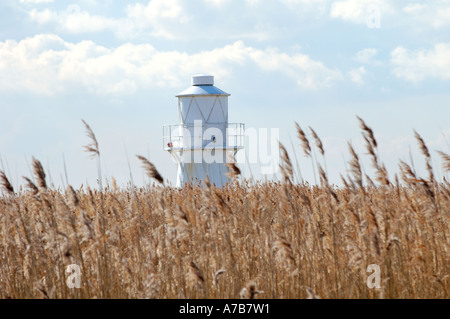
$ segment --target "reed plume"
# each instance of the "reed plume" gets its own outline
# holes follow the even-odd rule
[[[39,191],[38,187],[36,186],[30,178],[23,176],[23,180],[24,179],[26,183],[26,187],[30,190],[33,195],[37,195]]]
[[[425,142],[421,136],[414,129],[414,134],[416,139],[418,142],[420,149],[426,160],[426,168],[428,172],[429,183],[433,183],[435,180],[434,175],[431,163],[431,156],[427,146]]]
[[[189,265],[189,269],[186,278],[190,287],[193,288],[203,288],[203,285],[205,281],[204,277],[202,272],[198,266],[194,261],[191,261]]]
[[[309,141],[306,136],[305,132],[301,129],[300,125],[296,122],[295,121],[295,125],[297,130],[298,138],[300,139],[302,148],[305,154],[305,156],[310,157],[311,155],[311,149]]]
[[[318,296],[317,296],[313,289],[309,287],[306,287],[307,295],[307,299],[322,299]]]
[[[264,292],[257,289],[257,283],[254,281],[249,281],[245,286],[240,292],[240,298],[243,299],[255,299],[255,297],[259,294],[265,293]]]
[[[0,170],[0,183],[2,187],[7,193],[14,194],[14,189],[10,182],[9,181],[6,175],[3,171]]]
[[[93,160],[93,158],[97,158],[97,168],[98,180],[100,191],[104,190],[103,189],[102,182],[102,174],[100,156],[99,145],[95,135],[93,131],[89,125],[82,119],[82,121],[85,127],[87,136],[91,139],[91,143],[85,146],[84,145],[85,152],[90,153],[90,156]]]
[[[143,156],[139,155],[136,155],[136,156],[141,162],[146,173],[148,177],[152,178],[159,182],[160,184],[164,185],[164,180],[163,178],[157,170],[153,163],[151,163],[148,159]]]
[[[94,157],[100,156],[99,145],[95,135],[93,131],[89,125],[82,118],[82,121],[85,127],[87,136],[91,139],[91,143],[85,146],[84,145],[85,152],[87,152],[91,154],[91,158],[96,158]]]
[[[218,281],[219,277],[223,275],[226,271],[225,269],[221,269],[217,271],[216,271],[214,275],[213,285],[216,286],[218,285]]]
[[[288,269],[292,269],[290,268],[296,265],[294,255],[291,244],[284,237],[280,237],[279,239],[275,241],[273,245],[273,249],[275,253],[275,258],[278,264],[282,267]]]
[[[73,212],[79,205],[79,199],[75,191],[71,185],[70,184],[67,188],[66,192],[67,200],[69,206],[72,210]]]
[[[357,116],[358,121],[359,119],[361,129],[363,130],[364,134],[367,138],[367,141],[369,141],[370,146],[375,149],[377,148],[378,144],[374,135],[373,131],[370,127],[366,125],[365,121],[361,118]]]
[[[351,170],[350,171],[352,174],[355,181],[361,189],[362,187],[363,189],[362,176],[362,171],[359,159],[359,157],[350,143],[348,143],[348,147],[352,158],[349,162]]]
[[[293,167],[290,158],[286,149],[282,143],[279,143],[279,148],[281,152],[281,156],[282,164],[280,164],[280,168],[283,176],[286,183],[292,183],[293,181]]]
[[[234,157],[231,156],[230,155],[226,164],[228,171],[226,174],[226,176],[232,179],[234,179],[241,175],[241,171],[237,165],[236,165]]]
[[[365,141],[366,145],[366,149],[368,153],[371,157],[372,165],[375,168],[376,172],[375,180],[381,184],[385,186],[389,186],[391,184],[389,180],[388,173],[384,164],[380,162],[378,154],[378,144],[375,137],[372,129],[367,125],[363,119],[357,116],[357,118],[360,123],[360,127],[363,132],[363,137]]]
[[[438,152],[441,157],[443,162],[442,167],[445,172],[449,172],[450,170],[450,155],[447,154],[441,151],[438,151]]]
[[[405,162],[401,160],[399,162],[399,166],[401,174],[402,180],[406,182],[407,183],[411,183],[418,180],[417,176],[416,175],[410,166],[410,165]]]
[[[310,130],[312,135],[315,142],[316,147],[317,147],[323,157],[325,154],[325,152],[322,141],[321,140],[315,131],[310,127],[309,128]]]
[[[35,177],[36,177],[37,185],[38,186],[40,190],[47,190],[46,175],[40,161],[33,157],[32,160],[32,164]]]

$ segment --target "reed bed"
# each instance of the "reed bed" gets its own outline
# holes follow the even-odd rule
[[[436,181],[431,164],[431,157],[423,139],[416,132],[416,138],[426,160],[427,178],[419,177],[407,163],[399,162],[401,175],[390,180],[384,165],[378,155],[378,145],[371,129],[359,118],[364,140],[376,174],[372,178],[362,173],[359,156],[349,143],[349,172],[342,176],[342,187],[329,184],[326,171],[311,155],[315,146],[324,157],[325,151],[318,135],[311,129],[314,145],[297,123],[299,146],[310,159],[320,181],[315,185],[294,183],[294,168],[285,147],[280,144],[282,181],[250,183],[242,178],[236,163],[229,164],[232,182],[220,190],[206,181],[205,185],[188,185],[182,189],[165,187],[163,178],[148,159],[138,156],[146,173],[157,182],[142,189],[133,185],[119,189],[113,181],[98,190],[89,188],[57,190],[48,187],[44,170],[38,160],[33,158],[34,178],[26,177],[26,189],[15,190],[4,173],[0,171],[0,184],[4,192],[0,199],[0,298],[149,298],[153,299],[210,298],[262,298],[266,299],[333,298],[450,298],[450,253],[449,249],[450,185],[446,180]],[[368,265],[380,265],[381,287],[372,289],[367,286]],[[67,266],[77,264],[81,272],[81,289],[69,288]],[[450,156],[440,151],[444,171],[450,171]],[[97,142],[86,149],[95,157],[100,155]],[[88,133],[95,137],[89,126],[85,123]]]

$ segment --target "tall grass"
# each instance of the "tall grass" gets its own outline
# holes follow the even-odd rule
[[[26,176],[27,191],[15,191],[6,175],[0,171],[0,184],[4,191],[0,199],[0,298],[449,298],[450,253],[449,249],[450,185],[446,180],[438,182],[433,174],[429,152],[423,139],[416,132],[416,138],[425,157],[428,174],[426,178],[419,177],[407,163],[400,161],[401,181],[396,176],[392,181],[378,155],[378,145],[371,129],[360,119],[361,128],[376,175],[372,178],[362,173],[359,156],[350,144],[349,173],[342,176],[343,186],[337,187],[329,183],[326,171],[317,160],[313,162],[311,146],[304,131],[297,125],[301,145],[311,160],[320,181],[319,185],[295,184],[292,164],[286,149],[281,145],[283,180],[279,182],[251,182],[240,179],[240,170],[234,163],[229,165],[232,182],[221,190],[207,181],[205,187],[189,185],[182,189],[164,187],[164,180],[148,159],[138,156],[149,176],[156,179],[158,184],[140,188],[131,185],[124,189],[108,184],[98,190],[89,188],[74,189],[70,186],[63,192],[48,188],[44,170],[37,159],[32,159],[36,184]],[[81,289],[68,289],[66,267],[76,263],[81,268]],[[367,266],[377,264],[381,269],[381,289],[370,289],[367,285]],[[311,129],[316,147],[324,157],[325,151],[318,135]],[[444,170],[449,171],[450,156],[440,151]]]

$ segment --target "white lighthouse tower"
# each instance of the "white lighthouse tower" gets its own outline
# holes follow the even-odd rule
[[[164,149],[171,154],[178,164],[177,186],[182,187],[187,183],[197,183],[203,180],[208,176],[211,183],[220,188],[230,181],[226,175],[228,170],[225,164],[230,157],[235,155],[238,150],[244,148],[245,130],[244,124],[228,124],[228,100],[229,94],[214,86],[214,77],[210,75],[198,75],[192,77],[192,86],[176,96],[178,100],[179,124],[164,126],[163,138]]]

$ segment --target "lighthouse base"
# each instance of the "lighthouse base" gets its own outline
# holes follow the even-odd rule
[[[201,182],[206,179],[208,175],[211,185],[215,184],[217,188],[218,187],[222,187],[229,182],[229,178],[226,175],[228,169],[226,165],[222,163],[178,163],[177,187],[184,187],[185,183],[190,183],[197,184]]]

